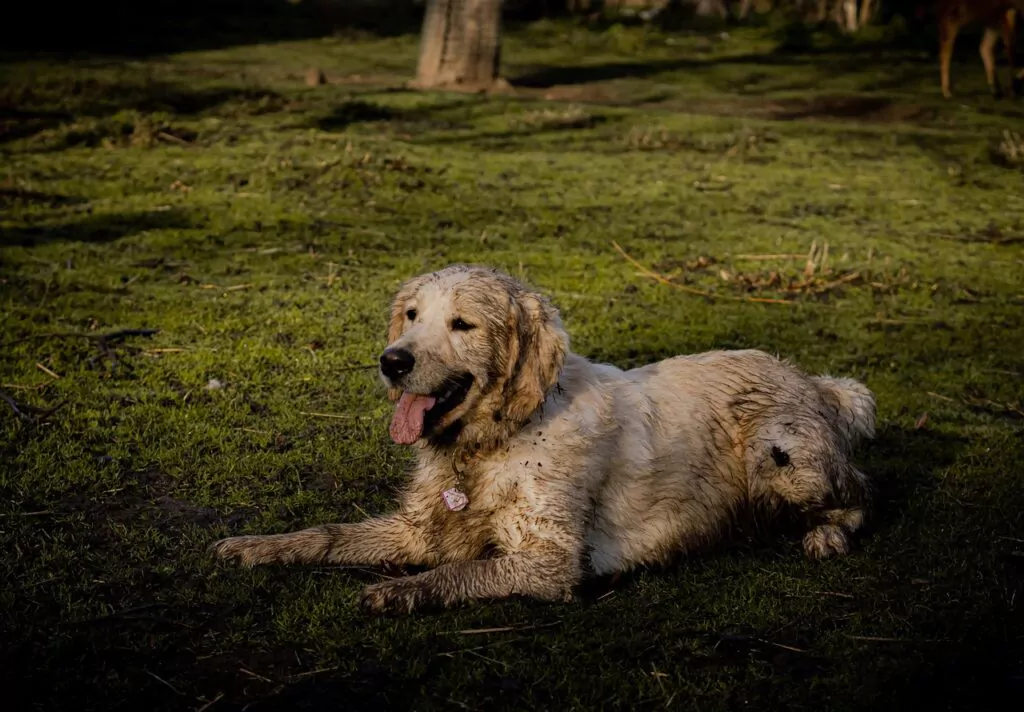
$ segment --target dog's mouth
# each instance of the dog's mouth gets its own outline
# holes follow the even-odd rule
[[[412,444],[425,435],[433,431],[442,418],[458,406],[465,400],[474,381],[474,376],[468,372],[445,380],[439,389],[428,395],[417,394],[406,391],[400,396],[390,427],[390,434],[394,442],[401,444]]]

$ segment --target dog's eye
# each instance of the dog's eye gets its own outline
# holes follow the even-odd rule
[[[467,331],[471,330],[475,328],[475,326],[468,323],[461,318],[457,318],[452,321],[451,326],[452,329],[458,331]]]
[[[410,309],[406,311],[406,317],[411,321],[415,321],[418,312],[414,309]]]

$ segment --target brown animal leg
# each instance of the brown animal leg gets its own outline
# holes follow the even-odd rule
[[[999,32],[993,28],[987,28],[980,45],[980,52],[982,60],[984,64],[987,82],[993,95],[997,98],[1002,95],[1001,89],[996,75],[994,49],[999,39]]]
[[[1015,10],[1010,10],[1003,16],[1001,24],[1002,36],[1008,63],[1010,80],[1009,91],[1010,96],[1017,96],[1022,88],[1018,86],[1024,73],[1020,76],[1016,75],[1014,66],[1016,23],[1017,16]]]
[[[216,542],[211,548],[219,558],[235,560],[247,566],[271,564],[353,564],[378,565],[384,561],[413,565],[435,563],[421,531],[402,515],[393,515],[351,524],[333,524],[279,535],[233,537]]]
[[[948,99],[952,97],[950,86],[950,64],[955,41],[960,28],[959,23],[951,18],[943,18],[940,22],[939,34],[940,48],[940,65],[941,85],[943,96]]]

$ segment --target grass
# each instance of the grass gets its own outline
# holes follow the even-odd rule
[[[22,420],[0,402],[0,618],[5,688],[28,709],[274,709],[895,708],[912,704],[971,709],[1022,692],[1022,376],[1024,369],[1024,173],[1004,146],[1019,139],[1023,105],[987,99],[973,49],[955,69],[957,100],[939,100],[934,59],[884,43],[843,44],[821,35],[785,52],[770,29],[700,35],[615,26],[600,33],[557,22],[511,32],[504,55],[515,97],[413,93],[400,87],[415,65],[416,37],[353,36],[197,51],[127,61],[11,56],[0,68],[0,298],[3,302],[0,388],[19,404],[57,411]],[[572,605],[505,602],[401,619],[365,618],[356,607],[359,590],[379,574],[360,570],[240,570],[212,562],[205,547],[227,533],[274,532],[385,511],[410,459],[387,439],[388,405],[371,367],[383,343],[387,301],[402,279],[456,261],[486,262],[521,276],[554,297],[579,353],[627,367],[710,348],[755,347],[783,354],[809,370],[861,377],[879,397],[880,437],[860,458],[882,487],[876,523],[850,557],[818,565],[806,562],[794,538],[749,526],[729,545],[661,571],[641,571]],[[307,89],[301,79],[308,66],[322,66],[332,83]],[[99,337],[125,329],[160,329],[152,336]]]

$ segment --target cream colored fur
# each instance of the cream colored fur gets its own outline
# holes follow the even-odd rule
[[[758,351],[719,351],[673,358],[629,371],[591,362],[571,352],[556,310],[543,298],[506,275],[488,269],[458,265],[410,281],[395,298],[389,331],[389,346],[407,349],[417,357],[414,370],[398,382],[385,380],[394,399],[403,391],[428,394],[456,375],[470,373],[475,378],[466,399],[414,445],[417,463],[395,513],[355,524],[333,524],[288,534],[229,538],[214,545],[218,555],[250,565],[276,563],[378,564],[383,562],[434,567],[424,573],[369,586],[363,600],[371,611],[411,611],[423,606],[450,606],[463,601],[522,595],[568,601],[583,578],[659,563],[720,538],[740,509],[753,506],[773,511],[789,505],[808,522],[803,548],[812,559],[847,553],[850,535],[862,525],[870,488],[867,478],[850,463],[854,446],[874,434],[875,404],[871,392],[856,380],[808,376],[784,361]],[[458,486],[469,496],[468,508],[449,512],[441,500],[441,491]],[[451,327],[457,317],[475,327],[467,331]]]

